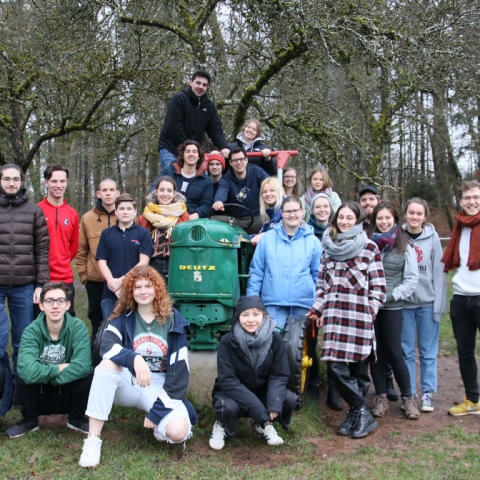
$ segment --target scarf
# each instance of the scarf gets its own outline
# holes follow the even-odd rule
[[[354,258],[360,254],[364,247],[367,240],[367,236],[363,229],[363,224],[361,223],[356,225],[346,232],[338,234],[337,238],[334,242],[329,234],[330,228],[327,229],[323,236],[323,249],[333,260],[340,261],[345,261]]]
[[[396,224],[390,231],[383,233],[374,233],[372,239],[377,245],[380,251],[383,255],[390,249],[394,247],[398,232],[398,227]]]
[[[314,228],[314,232],[315,236],[321,240],[325,231],[326,231],[329,226],[328,224],[324,226],[317,223],[315,218],[312,214],[309,219],[307,223]]]
[[[233,336],[238,342],[241,350],[249,360],[255,371],[264,361],[272,344],[275,325],[272,319],[266,314],[262,323],[255,333],[252,335],[245,331],[238,320],[234,323],[232,331]]]
[[[308,188],[304,195],[306,205],[310,206],[312,200],[314,196],[320,193],[324,193],[328,195],[330,197],[332,192],[333,192],[332,188],[328,187],[322,191],[316,191],[311,187],[309,188]]]
[[[167,230],[167,238],[168,238],[174,225],[178,222],[178,218],[186,212],[186,204],[182,201],[180,202],[174,203],[167,205],[160,205],[150,202],[145,208],[143,214],[146,220],[150,222],[154,228],[152,232],[152,237],[155,238],[157,228],[158,229]]]
[[[474,216],[467,215],[463,210],[457,216],[453,231],[451,237],[441,261],[445,264],[444,271],[445,272],[456,269],[460,266],[460,255],[459,246],[462,228],[464,227],[468,227],[472,229],[470,240],[470,245],[469,254],[467,262],[467,266],[471,271],[480,270],[480,213]]]

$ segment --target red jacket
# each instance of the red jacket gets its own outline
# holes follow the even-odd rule
[[[62,206],[57,207],[53,205],[46,198],[37,205],[43,210],[49,233],[50,239],[49,257],[50,275],[50,281],[63,281],[67,283],[73,283],[74,279],[74,275],[71,263],[78,251],[79,241],[79,218],[77,212],[64,201]]]

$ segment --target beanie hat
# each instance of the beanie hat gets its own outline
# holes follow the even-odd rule
[[[333,213],[333,207],[330,195],[327,194],[323,192],[322,192],[313,196],[310,203],[310,211],[313,216],[313,209],[316,199],[320,198],[324,198],[328,199],[332,213]]]
[[[223,170],[225,170],[226,166],[225,160],[221,154],[215,153],[214,154],[210,154],[207,160],[207,167],[208,169],[208,165],[211,161],[215,160],[221,163]]]
[[[256,308],[266,312],[266,308],[259,296],[243,296],[239,298],[236,306],[234,316],[234,320],[236,320],[242,312],[248,309],[252,308]]]

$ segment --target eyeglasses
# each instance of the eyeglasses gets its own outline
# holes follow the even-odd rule
[[[284,176],[283,178],[286,180],[290,180],[298,178],[295,176]]]
[[[245,161],[246,159],[244,156],[243,158],[239,158],[233,159],[230,160],[230,163],[236,163]]]
[[[68,299],[66,298],[56,298],[58,299],[50,298],[45,298],[42,303],[48,306],[53,306],[56,302],[58,306],[65,306],[68,301]]]
[[[480,201],[480,196],[478,195],[474,196],[464,196],[463,195],[462,200],[466,201],[470,201],[473,200],[477,202]]]
[[[14,178],[6,177],[2,177],[2,182],[7,183],[13,182],[15,183],[19,183],[21,182],[21,178],[19,177],[12,177]]]
[[[296,216],[303,210],[299,209],[295,209],[297,210],[282,210],[283,214],[286,216],[292,216],[292,215]]]

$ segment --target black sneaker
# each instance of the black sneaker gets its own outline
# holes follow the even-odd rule
[[[355,439],[362,438],[366,436],[378,427],[378,424],[368,408],[364,405],[358,409],[358,419],[354,429],[352,433],[351,438]]]
[[[7,430],[4,435],[10,438],[16,438],[20,437],[29,432],[39,431],[38,420],[33,420],[29,421],[25,420],[21,420]]]
[[[73,430],[88,434],[89,432],[89,421],[86,417],[82,417],[79,419],[69,419],[67,423],[67,427]]]
[[[355,408],[351,407],[348,412],[346,419],[342,423],[337,431],[337,435],[347,436],[351,436],[358,422],[359,410]]]

